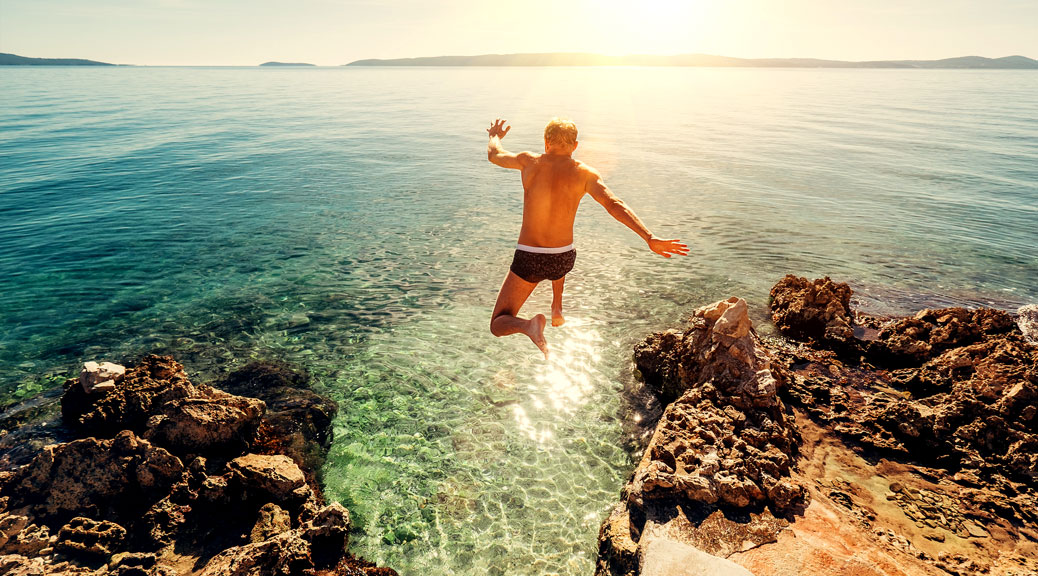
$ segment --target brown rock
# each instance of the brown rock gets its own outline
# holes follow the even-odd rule
[[[228,478],[224,476],[210,476],[205,478],[202,485],[197,492],[200,500],[206,503],[223,505],[229,503],[231,499],[229,489]]]
[[[647,384],[664,395],[682,391],[682,396],[667,406],[628,490],[633,502],[681,497],[707,504],[719,502],[740,508],[755,503],[769,503],[782,513],[804,501],[805,489],[778,479],[788,475],[796,449],[796,426],[784,412],[776,392],[786,377],[752,332],[744,300],[734,298],[698,309],[690,320],[691,327],[680,336],[672,332],[654,335],[636,348],[635,360]],[[717,324],[723,322],[724,332],[716,332]]]
[[[173,494],[160,500],[145,512],[137,526],[137,540],[143,542],[148,542],[150,549],[158,549],[174,543],[177,537],[185,527],[189,525],[189,516],[195,504],[179,504],[172,501]],[[204,504],[198,505],[200,509]]]
[[[194,387],[183,372],[183,367],[170,357],[148,356],[126,372],[113,388],[89,394],[79,384],[79,380],[70,380],[66,385],[65,393],[61,400],[63,420],[68,424],[82,429],[89,434],[111,436],[122,430],[127,429],[140,433],[155,409],[174,399],[195,395]]]
[[[744,300],[733,298],[696,310],[685,333],[671,332],[654,334],[635,348],[635,362],[649,388],[657,392],[662,402],[668,402],[630,483],[624,489],[625,501],[615,509],[600,531],[599,574],[629,574],[641,532],[648,526],[662,526],[683,515],[679,508],[692,504],[700,506],[704,515],[715,508],[760,510],[763,506],[782,516],[802,507],[809,497],[806,489],[789,478],[797,451],[798,435],[795,423],[778,397],[778,391],[785,385],[787,374],[762,345],[752,328]],[[779,522],[772,517],[753,516],[747,526],[736,527],[726,519],[704,539],[708,552],[740,550],[749,533],[755,542],[773,538]],[[696,530],[702,527],[703,518],[682,520]]]
[[[157,559],[156,555],[152,553],[130,552],[124,552],[113,555],[108,565],[110,576],[159,576],[159,571],[153,569],[157,563]]]
[[[319,510],[312,518],[303,523],[301,528],[305,538],[311,542],[312,556],[315,565],[319,567],[334,565],[348,549],[351,520],[348,510],[344,507],[337,503],[333,503]]]
[[[881,329],[878,342],[870,343],[869,354],[874,361],[893,367],[918,366],[950,349],[969,345],[1018,330],[1011,316],[1004,312],[991,309],[967,310],[963,308],[924,309],[914,316],[896,321]]]
[[[48,576],[47,568],[42,558],[31,558],[18,554],[6,554],[0,556],[0,574],[7,576]]]
[[[302,471],[288,456],[278,455],[269,455],[247,454],[231,461],[228,465],[235,480],[250,494],[260,498],[269,497],[275,502],[284,502],[304,500],[311,494]]]
[[[273,503],[267,503],[262,506],[259,511],[257,520],[250,534],[250,542],[255,543],[261,542],[273,536],[275,536],[291,529],[291,519],[289,515],[285,510]]]
[[[40,555],[43,550],[51,548],[55,539],[46,525],[31,523],[23,528],[11,537],[8,540],[0,550],[3,554],[15,554],[29,557]]]
[[[57,541],[54,546],[56,551],[73,555],[80,554],[103,558],[107,558],[121,547],[127,531],[120,525],[107,521],[98,521],[83,517],[75,517],[60,529]]]
[[[975,538],[985,538],[989,537],[989,533],[984,529],[975,523],[970,521],[963,522],[963,527],[968,533],[970,537]]]
[[[7,542],[16,535],[30,523],[28,517],[21,515],[5,513],[0,513],[0,550],[2,550]]]
[[[697,309],[690,320],[690,328],[683,333],[672,331],[654,334],[635,347],[635,362],[646,384],[666,403],[674,400],[693,387],[711,388],[718,387],[726,400],[721,407],[731,404],[735,408],[765,407],[778,405],[775,393],[783,384],[783,374],[772,367],[772,357],[760,344],[755,334],[739,327],[751,327],[745,302],[737,297]],[[723,320],[726,331],[721,333],[713,328]]]
[[[196,396],[174,399],[162,405],[156,414],[148,420],[145,438],[178,454],[218,453],[239,450],[245,447],[258,426],[265,407],[263,402],[256,399],[232,395],[207,386],[198,387]]]
[[[638,569],[638,539],[640,535],[638,531],[632,529],[630,513],[626,501],[622,501],[615,506],[610,514],[600,527],[598,538],[598,555],[595,576],[605,576],[635,574]]]
[[[199,573],[198,576],[251,576],[259,574],[266,576],[294,576],[314,567],[311,561],[309,543],[301,537],[297,531],[289,531],[261,542],[229,548],[212,558]]]
[[[941,531],[937,530],[930,530],[923,533],[923,535],[926,539],[937,542],[945,542],[945,535]]]
[[[110,440],[88,438],[45,448],[31,463],[13,473],[3,484],[3,492],[9,496],[11,508],[27,507],[32,516],[61,524],[79,515],[114,520],[138,517],[156,501],[169,492],[172,486],[183,479],[185,470],[181,461],[164,450],[136,437],[131,431],[126,431]]]
[[[277,393],[261,389],[275,372],[251,368],[239,377],[240,388],[261,392],[276,402],[279,412],[264,418],[264,401],[192,384],[173,358],[149,356],[118,378],[88,365],[88,386],[69,380],[61,400],[63,418],[74,427],[66,433],[115,434],[111,439],[88,438],[46,446],[20,468],[0,473],[0,553],[15,553],[0,559],[0,573],[61,575],[172,576],[185,570],[187,558],[209,559],[202,574],[299,574],[332,570],[346,574],[396,574],[348,555],[350,521],[348,511],[337,503],[319,508],[320,496],[307,483],[315,470],[304,471],[297,463],[319,462],[328,443],[335,404],[297,386],[306,381],[287,369],[277,373]],[[96,564],[107,556],[112,556],[106,567]],[[190,468],[176,454],[190,457]],[[240,456],[247,446],[258,452]],[[132,552],[111,554],[123,547]],[[1,424],[11,420],[5,412]]]
[[[331,399],[318,395],[309,389],[309,378],[307,374],[279,364],[263,363],[252,363],[232,373],[219,383],[218,388],[231,393],[257,398],[263,401],[267,407],[258,436],[253,445],[262,448],[265,453],[284,453],[307,469],[320,470],[323,464],[323,458],[331,440],[331,423],[339,407]]]
[[[850,310],[850,298],[853,292],[846,283],[834,283],[829,277],[812,281],[788,274],[773,287],[770,294],[772,317],[777,326],[782,333],[793,338],[820,343],[841,343],[853,340],[853,317]]]

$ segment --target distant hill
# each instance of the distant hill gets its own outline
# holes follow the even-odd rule
[[[273,67],[282,66],[292,67],[311,66],[315,66],[314,64],[306,63],[289,63],[277,62],[274,61],[270,62],[266,62],[259,65],[260,66],[275,66]]]
[[[785,67],[808,68],[906,68],[941,69],[1038,69],[1038,61],[1024,56],[1010,56],[996,59],[974,56],[936,60],[903,60],[858,62],[801,58],[748,59],[702,54],[663,56],[646,55],[608,56],[586,53],[521,53],[517,54],[494,54],[470,56],[447,56],[389,59],[368,59],[351,62],[345,66],[689,66],[712,67]]]
[[[27,65],[38,66],[42,65],[61,66],[116,66],[113,64],[83,59],[49,58],[34,58],[26,57],[5,53],[0,53],[0,65]]]

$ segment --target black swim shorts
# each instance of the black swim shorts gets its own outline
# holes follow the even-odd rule
[[[517,249],[514,255],[510,270],[526,282],[538,283],[544,280],[557,280],[563,277],[573,268],[576,257],[576,250],[572,249],[559,253],[540,253]]]

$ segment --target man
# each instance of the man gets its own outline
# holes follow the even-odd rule
[[[505,151],[499,142],[511,128],[498,118],[489,128],[488,161],[502,167],[520,170],[524,191],[524,204],[522,226],[510,270],[500,290],[491,321],[491,332],[498,337],[518,333],[526,334],[548,358],[548,348],[543,332],[547,321],[543,313],[526,320],[517,316],[521,307],[539,282],[550,279],[553,291],[552,326],[561,326],[565,321],[562,312],[562,298],[565,276],[573,267],[577,255],[572,245],[574,220],[581,199],[587,193],[604,207],[611,216],[634,231],[647,243],[650,250],[667,258],[673,255],[687,255],[688,248],[678,240],[663,240],[654,236],[628,207],[608,189],[595,169],[571,157],[578,144],[576,125],[571,121],[555,118],[550,121],[544,131],[544,155],[525,152],[516,154]]]

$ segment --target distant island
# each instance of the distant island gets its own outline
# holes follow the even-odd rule
[[[891,68],[914,69],[1038,69],[1038,61],[1024,56],[1011,56],[996,58],[969,56],[936,60],[900,60],[855,62],[806,58],[779,58],[749,59],[703,54],[691,54],[667,56],[645,55],[609,56],[587,53],[521,53],[517,54],[493,54],[470,56],[447,56],[389,59],[368,59],[351,62],[345,66],[650,66],[673,67],[775,67],[816,68]]]
[[[83,59],[61,58],[36,58],[26,57],[5,53],[0,53],[0,66],[16,66],[20,65],[39,66],[117,66],[115,64]]]
[[[306,63],[287,63],[272,61],[260,64],[259,66],[270,66],[275,67],[279,66],[286,67],[294,67],[311,66],[315,66],[314,64]]]

